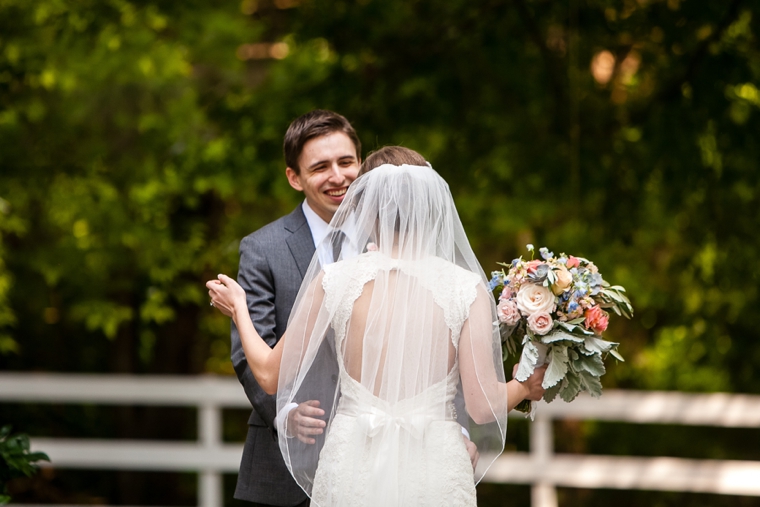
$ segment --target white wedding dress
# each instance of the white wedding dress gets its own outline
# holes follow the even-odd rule
[[[413,396],[391,403],[375,395],[347,372],[342,354],[338,354],[341,388],[341,398],[320,456],[313,489],[312,504],[318,506],[476,506],[476,496],[473,472],[453,403],[458,383],[458,359],[446,377]],[[376,278],[379,272],[399,271],[424,287],[434,296],[450,333],[440,333],[440,340],[451,340],[456,349],[460,331],[476,294],[475,290],[479,277],[437,257],[418,261],[396,261],[379,253],[368,253],[354,259],[326,267],[323,285],[328,309],[332,311],[337,351],[343,349],[348,320],[365,285]]]
[[[277,395],[277,411],[306,402],[318,403],[325,412],[326,428],[313,445],[291,437],[286,425],[278,431],[280,450],[293,477],[312,499],[313,507],[465,507],[477,505],[475,486],[503,448],[507,421],[507,398],[495,304],[487,286],[487,280],[467,240],[447,184],[430,166],[382,165],[365,174],[352,183],[330,225],[330,232],[317,248],[292,310],[282,352]],[[464,425],[482,457],[473,472],[462,431]],[[322,259],[337,257],[337,263],[322,265]]]

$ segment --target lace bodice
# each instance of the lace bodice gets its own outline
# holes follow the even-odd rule
[[[421,285],[431,292],[435,302],[443,311],[446,324],[450,330],[453,344],[457,348],[461,329],[469,314],[469,309],[476,297],[476,287],[480,279],[477,275],[437,257],[428,257],[424,259],[411,261],[394,259],[378,252],[368,252],[355,258],[330,265],[324,267],[325,274],[322,284],[325,294],[327,309],[333,317],[332,324],[336,332],[336,341],[339,345],[345,336],[346,324],[351,314],[354,301],[360,296],[365,285],[376,277],[379,271],[398,270],[417,279]]]

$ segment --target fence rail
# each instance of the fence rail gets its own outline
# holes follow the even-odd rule
[[[530,452],[505,454],[498,458],[484,478],[487,482],[532,484],[532,507],[557,507],[556,487],[638,489],[760,496],[760,461],[699,460],[665,457],[654,458],[556,454],[553,450],[552,421],[560,419],[594,420],[646,424],[674,424],[742,428],[760,428],[760,396],[725,394],[689,394],[673,392],[609,391],[600,399],[581,397],[570,404],[559,402],[539,405],[536,419],[531,425]],[[192,406],[198,408],[198,441],[176,442],[47,438],[32,438],[32,448],[48,453],[55,467],[147,471],[194,471],[199,474],[198,499],[200,507],[221,507],[223,503],[221,474],[237,472],[243,445],[223,443],[221,437],[221,409],[226,408],[246,408],[250,405],[235,378],[200,377],[0,373],[0,403],[78,403],[112,405]]]

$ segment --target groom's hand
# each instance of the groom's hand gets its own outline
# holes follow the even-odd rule
[[[310,400],[300,404],[289,413],[287,426],[289,435],[296,437],[302,442],[306,444],[315,444],[316,441],[313,436],[322,434],[326,425],[325,421],[319,418],[324,417],[325,413],[323,409],[319,408],[320,402],[316,400]]]
[[[462,435],[468,453],[469,455],[473,469],[474,471],[476,467],[479,459],[479,454],[477,446],[470,440],[466,436]]]

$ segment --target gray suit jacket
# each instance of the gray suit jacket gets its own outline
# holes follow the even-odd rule
[[[247,236],[241,241],[238,281],[246,291],[249,311],[255,327],[262,338],[273,347],[284,333],[292,307],[315,250],[312,235],[300,204],[294,211]],[[235,371],[253,407],[248,423],[249,427],[235,493],[235,499],[280,506],[292,506],[304,501],[308,497],[291,476],[280,453],[274,421],[276,414],[275,396],[267,395],[256,382],[247,364],[238,332],[233,322],[231,336],[231,357]],[[304,382],[306,389],[298,394],[297,402],[317,398],[307,390],[313,386],[314,393],[325,392],[318,383],[327,382],[338,383],[337,365],[331,336],[327,336],[315,362],[320,365],[320,372],[315,372],[317,378]],[[466,427],[467,417],[460,388],[456,401],[460,424]],[[317,444],[303,448],[304,452],[313,452],[315,461],[325,435],[317,438]],[[321,406],[329,415],[332,407],[331,400],[321,400]]]
[[[315,250],[312,235],[300,204],[293,212],[267,225],[247,236],[241,241],[238,281],[246,291],[249,311],[256,330],[272,348],[284,333],[292,307]],[[248,423],[249,427],[234,497],[241,500],[281,506],[292,506],[304,501],[308,497],[291,476],[280,453],[274,423],[276,412],[275,396],[267,395],[256,382],[247,364],[238,332],[233,322],[231,334],[231,357],[235,371],[253,407]]]

